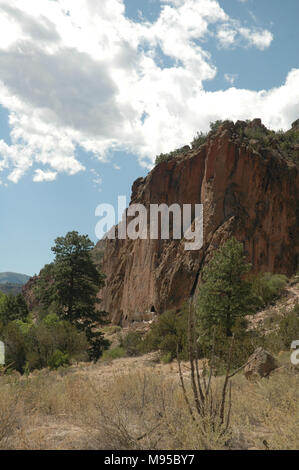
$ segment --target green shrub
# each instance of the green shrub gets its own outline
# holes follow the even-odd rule
[[[169,352],[161,356],[161,361],[163,364],[167,364],[171,363],[173,358],[172,359],[172,354]]]
[[[217,120],[213,122],[210,122],[210,131],[213,133],[215,133],[218,129],[225,121],[221,120]]]
[[[49,366],[51,370],[55,370],[62,366],[69,365],[69,355],[68,353],[64,353],[58,349],[56,349],[48,361],[48,366]]]
[[[231,365],[232,369],[236,369],[245,364],[248,358],[254,351],[257,347],[263,345],[263,338],[257,330],[248,330],[248,322],[244,319],[238,318],[232,329],[234,339],[231,357]],[[232,338],[226,336],[225,331],[219,328],[215,332],[215,339],[214,343],[206,344],[204,341],[199,348],[199,353],[200,357],[204,357],[213,360],[213,365],[218,375],[221,375],[225,370],[232,342]]]
[[[207,134],[206,134],[202,132],[197,132],[196,136],[193,139],[191,143],[192,150],[198,148],[205,143],[205,142],[207,138]]]
[[[245,136],[250,139],[262,141],[264,141],[264,140],[267,135],[267,131],[264,129],[259,127],[255,127],[251,128],[252,127],[247,127],[245,130]]]
[[[155,165],[159,165],[157,164],[161,163],[165,161],[168,161],[171,157],[169,153],[165,154],[161,153],[162,154],[157,155],[155,161]]]
[[[285,348],[289,349],[293,340],[299,340],[299,304],[296,304],[293,310],[282,318],[279,323],[279,328],[278,333]]]
[[[299,131],[295,129],[292,129],[286,132],[282,130],[277,131],[277,132],[263,128],[252,127],[248,127],[244,129],[244,134],[248,139],[252,139],[258,141],[258,145],[264,148],[275,148],[281,152],[284,156],[292,159],[295,163],[299,163],[299,155],[298,148],[296,151],[296,147],[299,142]]]
[[[250,122],[252,121],[248,120],[235,129],[235,131],[239,139],[248,141],[249,140],[256,141],[256,143],[252,142],[250,144],[254,149],[258,151],[269,148],[276,149],[284,155],[298,164],[299,162],[299,152],[298,148],[299,140],[299,133],[298,129],[292,129],[286,132],[280,130],[276,132],[259,126],[251,127]],[[191,143],[191,148],[196,149],[205,143],[208,137],[216,133],[220,126],[226,123],[232,123],[228,120],[217,120],[210,123],[210,132],[207,134],[202,132],[197,132]],[[187,145],[170,152],[157,155],[155,161],[155,165],[175,158],[187,151],[188,147]]]
[[[187,150],[191,150],[189,146],[184,146],[180,148],[178,148],[168,153],[163,154],[162,152],[160,155],[156,156],[155,162],[155,166],[156,165],[162,162],[167,161],[171,159],[177,158],[179,156],[185,153],[186,153]]]
[[[106,350],[103,352],[102,359],[104,361],[116,359],[126,357],[126,351],[121,347],[119,346],[114,348]]]
[[[6,364],[11,364],[18,372],[23,373],[26,362],[26,352],[27,348],[26,341],[26,336],[22,332],[20,326],[14,321],[7,324],[1,333],[1,338],[5,344],[5,358]]]
[[[53,363],[53,354],[58,350],[69,358],[77,360],[87,360],[87,355],[88,343],[85,334],[79,331],[67,321],[60,321],[57,316],[51,314],[45,317],[43,321],[40,321],[35,324],[31,321],[24,322],[16,320],[7,324],[3,329],[1,335],[6,346],[6,363],[13,363],[15,369],[22,373],[26,370],[30,371],[47,367]]]
[[[177,356],[177,346],[179,347],[180,357],[183,359],[187,359],[187,347],[188,325],[188,307],[184,306],[180,311],[176,310],[168,311],[162,314],[152,326],[150,330],[145,337],[142,343],[141,348],[143,352],[148,352],[158,350],[160,350],[162,354],[170,354],[172,360]]]
[[[133,331],[129,331],[124,337],[121,337],[120,342],[120,346],[126,351],[126,355],[130,356],[131,357],[138,356],[141,354],[142,342],[142,336],[138,333]]]
[[[257,307],[264,307],[268,305],[275,300],[281,296],[286,285],[289,279],[284,275],[278,274],[262,273],[252,277],[252,284],[253,290],[257,298]]]
[[[53,328],[57,326],[58,325],[60,320],[59,321],[59,316],[55,313],[51,313],[47,315],[46,315],[43,320],[44,325],[49,328]]]
[[[105,325],[107,326],[103,326],[102,330],[104,334],[112,335],[121,332],[122,328],[120,326],[116,325]]]
[[[277,353],[284,350],[290,350],[291,344],[294,340],[299,340],[299,304],[297,304],[292,311],[285,314],[279,321],[277,326],[275,330],[269,334],[265,336],[265,343],[267,348],[273,353]]]
[[[165,363],[171,362],[177,355],[177,345],[179,345],[179,357],[183,360],[188,360],[188,306],[186,305],[179,311],[169,311],[162,314],[145,337],[141,345],[142,352],[160,351],[160,360]],[[234,345],[232,357],[232,368],[237,368],[244,364],[248,358],[254,351],[256,347],[262,345],[263,339],[259,332],[255,331],[247,331],[248,323],[246,319],[238,317],[232,329],[234,337]],[[223,373],[231,345],[231,337],[227,337],[225,331],[221,328],[216,329],[214,342],[205,340],[200,334],[200,329],[196,324],[197,352],[199,358],[213,358],[214,366],[218,373]]]
[[[26,357],[30,370],[43,368],[48,366],[51,359],[55,351],[59,350],[76,360],[87,360],[87,354],[88,344],[84,333],[79,331],[67,321],[59,321],[55,323],[55,321],[52,317],[53,324],[48,325],[44,321],[34,326],[30,331],[27,338],[27,352]],[[47,316],[46,319],[50,320]]]
[[[291,129],[290,131],[283,133],[285,134],[280,135],[279,144],[281,151],[291,157],[294,162],[298,163],[299,161],[299,157],[298,148],[296,154],[295,150],[295,146],[299,144],[299,131],[297,130],[293,130]]]

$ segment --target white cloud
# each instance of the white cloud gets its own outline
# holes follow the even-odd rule
[[[242,36],[248,41],[249,45],[252,45],[262,50],[268,48],[273,40],[273,36],[271,32],[266,30],[265,31],[253,30],[252,30],[248,28],[240,28],[239,33],[240,31],[241,37]]]
[[[214,93],[204,92],[204,81],[213,79],[218,72],[208,49],[208,40],[213,39],[222,47],[255,47],[262,50],[270,45],[273,37],[269,31],[243,25],[236,19],[230,18],[215,0],[163,0],[159,17],[152,23],[144,19],[135,22],[125,17],[125,8],[122,0],[25,0],[0,0],[0,102],[9,112],[9,122],[11,129],[11,146],[0,140],[0,169],[8,174],[8,179],[16,183],[31,168],[34,181],[54,179],[58,173],[74,174],[86,169],[76,156],[76,146],[90,152],[102,160],[107,160],[111,151],[118,149],[137,154],[141,164],[145,165],[154,160],[156,154],[173,148],[191,140],[197,129],[207,129],[210,120],[227,117],[228,108],[232,118],[261,116],[268,125],[286,127],[298,109],[297,93],[298,85],[298,71],[291,72],[285,85],[278,89],[260,93],[232,88]],[[235,77],[227,73],[227,79],[232,86]]]
[[[100,174],[93,168],[90,171],[93,176],[92,177],[92,181],[94,185],[94,187],[98,188],[99,191],[101,191],[101,187],[103,180]]]
[[[238,77],[238,74],[235,74],[227,73],[223,75],[225,76],[224,77],[226,81],[232,85],[233,85]]]
[[[254,28],[242,27],[239,21],[234,20],[229,22],[222,24],[218,27],[217,37],[219,42],[219,46],[226,48],[234,46],[234,47],[242,45],[246,47],[255,47],[261,50],[264,50],[270,46],[274,38],[272,33],[267,30],[261,30],[255,27]]]
[[[40,169],[36,169],[38,170],[35,170],[35,176],[34,174],[33,180],[34,182],[53,181],[56,179],[57,173],[58,172],[44,171]]]
[[[232,46],[235,42],[236,34],[237,36],[237,31],[233,29],[228,25],[224,25],[218,29],[217,35],[220,45],[224,47],[228,47]]]

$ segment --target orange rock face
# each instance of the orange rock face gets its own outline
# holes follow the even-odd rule
[[[106,286],[99,294],[102,299],[101,308],[109,312],[112,323],[123,324],[150,318],[153,312],[160,313],[169,308],[177,307],[196,291],[200,280],[200,273],[203,266],[223,241],[232,236],[243,242],[246,255],[256,271],[284,273],[290,275],[297,269],[299,258],[299,238],[298,233],[299,211],[299,174],[297,166],[286,159],[274,145],[270,148],[259,148],[254,141],[239,138],[240,130],[247,124],[226,122],[197,150],[191,150],[175,159],[160,163],[144,178],[136,180],[132,188],[131,203],[140,203],[144,205],[165,203],[169,205],[176,203],[180,205],[202,203],[204,212],[204,243],[202,249],[195,251],[184,251],[184,240],[101,240],[96,248],[103,251],[102,268],[107,277]],[[258,119],[248,125],[261,130],[265,129]]]

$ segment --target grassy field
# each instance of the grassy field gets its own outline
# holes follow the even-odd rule
[[[289,353],[282,353],[278,358],[281,367],[268,378],[252,383],[247,381],[241,372],[232,379],[232,404],[231,427],[222,437],[217,432],[203,433],[199,422],[193,422],[186,406],[179,381],[176,363],[162,364],[155,362],[155,356],[151,354],[136,358],[126,358],[94,364],[81,364],[57,371],[42,370],[27,377],[5,376],[0,378],[0,448],[7,449],[209,449],[299,449],[299,372],[290,364]],[[182,363],[188,392],[190,395],[188,363]],[[216,394],[223,378],[216,377],[213,384]]]

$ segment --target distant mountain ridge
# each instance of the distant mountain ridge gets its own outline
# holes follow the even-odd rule
[[[30,278],[30,276],[23,274],[11,272],[2,272],[4,273],[0,273],[0,284],[5,284],[9,283],[10,284],[14,284],[23,285],[27,283]]]

